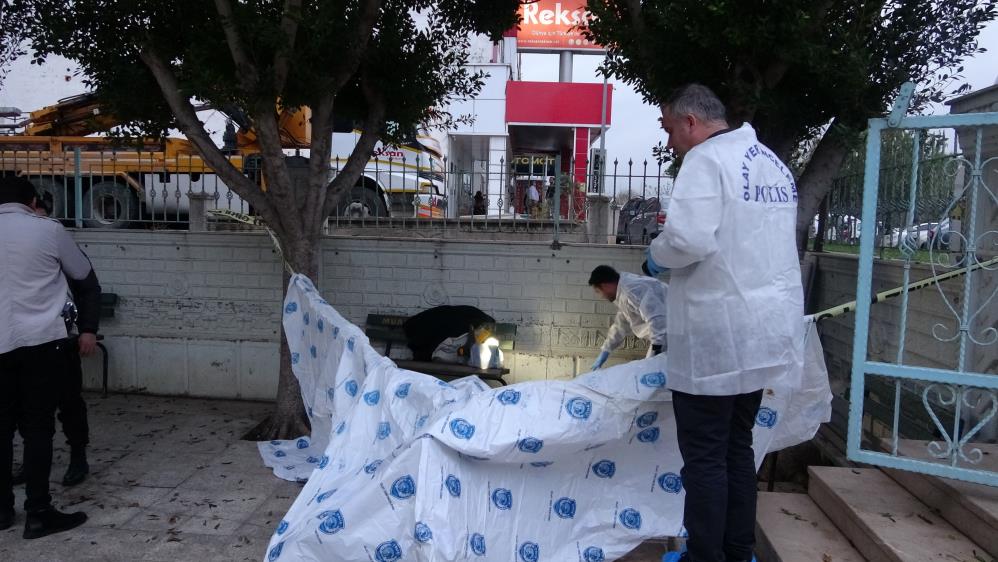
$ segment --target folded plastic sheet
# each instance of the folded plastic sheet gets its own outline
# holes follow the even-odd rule
[[[293,276],[285,302],[284,317],[294,368],[312,424],[312,436],[260,444],[261,455],[278,477],[307,481],[297,499],[279,523],[264,555],[264,560],[413,561],[477,560],[511,562],[615,560],[648,538],[681,535],[684,496],[665,356],[654,357],[582,375],[571,381],[535,381],[493,389],[474,376],[447,383],[427,375],[401,369],[373,349],[361,330],[344,319],[320,296],[306,276]],[[784,447],[809,439],[830,413],[830,395],[823,362],[814,365],[813,352],[821,350],[812,326],[808,349],[812,360],[799,387],[766,389],[753,434],[757,466],[774,445]]]

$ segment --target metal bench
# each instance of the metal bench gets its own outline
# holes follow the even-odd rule
[[[487,381],[494,381],[503,386],[507,384],[502,377],[510,372],[508,368],[490,369],[480,369],[466,365],[433,361],[431,362],[393,359],[397,366],[404,369],[425,373],[439,377],[458,378],[473,375]],[[368,314],[366,322],[365,333],[372,342],[383,342],[385,346],[384,356],[391,358],[391,351],[394,344],[407,344],[407,339],[402,326],[409,317],[400,315],[378,314]],[[509,323],[497,323],[494,336],[500,341],[500,350],[513,351],[515,344],[517,325]]]

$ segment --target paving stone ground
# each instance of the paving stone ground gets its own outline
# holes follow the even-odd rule
[[[274,528],[299,492],[301,485],[277,479],[261,462],[255,444],[239,438],[263,418],[272,406],[264,403],[125,395],[113,395],[106,399],[87,394],[92,441],[88,453],[91,475],[77,487],[65,488],[60,483],[68,461],[68,451],[57,425],[51,489],[55,505],[63,510],[87,512],[89,521],[77,529],[30,541],[21,539],[24,521],[22,485],[16,489],[16,525],[0,534],[0,559],[6,562],[163,561],[261,561]],[[621,560],[628,562],[658,562],[665,548],[663,543],[647,542]],[[19,438],[15,445],[15,463],[21,456]]]

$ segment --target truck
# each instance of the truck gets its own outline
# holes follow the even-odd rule
[[[0,128],[0,172],[26,176],[40,191],[52,193],[54,217],[66,218],[79,216],[86,227],[121,228],[146,222],[182,222],[189,209],[189,194],[203,192],[214,198],[214,207],[240,212],[252,212],[243,201],[229,189],[199,155],[191,142],[180,137],[122,143],[111,137],[94,135],[118,125],[118,120],[103,109],[97,95],[90,93],[66,98],[21,117],[19,109],[5,113],[15,121]],[[442,174],[444,155],[432,136],[417,134],[400,146],[380,143],[359,180],[333,213],[346,218],[409,216],[435,218],[444,216],[446,204]],[[252,127],[234,111],[230,111],[223,149],[232,164],[263,185],[260,150]],[[309,108],[281,111],[279,121],[282,144],[288,153],[289,166],[303,161],[300,152],[309,148],[311,133]],[[344,163],[361,132],[349,128],[333,133],[334,152],[329,167],[330,182]]]

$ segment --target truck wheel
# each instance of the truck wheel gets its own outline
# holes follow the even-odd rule
[[[351,218],[363,218],[378,217],[383,218],[389,216],[387,207],[383,199],[378,192],[363,185],[358,184],[352,188],[350,192],[339,205],[337,209],[337,215],[342,217]]]
[[[40,195],[41,193],[51,193],[53,208],[49,218],[60,219],[72,218],[67,215],[67,211],[70,207],[67,203],[67,196],[72,198],[74,191],[72,183],[66,185],[52,177],[42,177],[36,176],[28,178]]]
[[[93,185],[83,196],[83,213],[84,225],[89,228],[103,228],[118,229],[123,228],[133,221],[140,219],[140,203],[137,195],[131,187],[115,181],[104,181]]]

